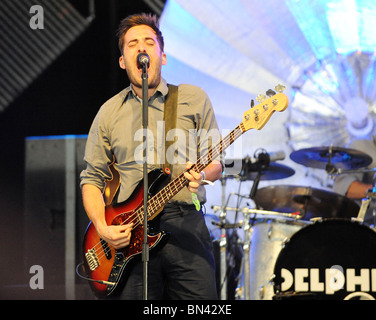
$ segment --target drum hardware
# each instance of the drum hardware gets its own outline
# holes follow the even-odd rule
[[[364,220],[364,218],[370,203],[372,200],[372,198],[363,198],[362,201],[360,209],[357,217],[356,218],[352,218],[353,221],[357,221],[362,223]]]
[[[272,234],[272,230],[273,228],[274,227],[270,226],[267,231],[267,235],[268,239],[271,239]]]
[[[363,198],[362,201],[360,209],[357,217],[356,218],[352,218],[352,220],[357,221],[362,223],[364,220],[365,215],[368,209],[370,202],[376,198],[376,187],[372,187],[374,188],[368,190],[366,196],[366,198]]]
[[[222,207],[220,211],[220,216],[219,214],[221,229],[221,235],[219,244],[220,266],[220,286],[221,284],[220,293],[220,300],[227,300],[227,260],[226,262],[227,256],[227,237],[226,228],[224,228],[226,221],[226,206],[225,197],[226,183],[226,179],[221,179],[222,193]]]
[[[264,299],[265,289],[264,285],[261,285],[259,289],[259,296],[262,301]]]
[[[224,175],[220,178],[222,189],[222,203],[221,207],[216,206],[216,210],[214,212],[220,211],[219,217],[220,221],[219,223],[212,222],[213,225],[217,225],[221,230],[221,234],[219,244],[220,249],[219,253],[220,257],[220,291],[219,295],[221,300],[227,300],[227,268],[227,255],[228,257],[227,248],[228,244],[227,237],[227,231],[228,229],[241,227],[243,222],[237,224],[231,225],[227,223],[227,205],[229,201],[231,196],[236,195],[243,198],[245,197],[237,193],[230,193],[226,202],[226,184],[229,177]],[[229,166],[225,163],[225,167],[232,167],[238,162],[233,160]]]
[[[283,239],[281,243],[281,249],[283,249],[289,241],[289,238],[287,237]]]
[[[259,288],[258,292],[259,294],[259,298],[260,300],[264,300],[265,299],[266,287],[265,285],[261,285]],[[269,285],[269,286],[274,284],[274,281],[275,275],[272,275],[268,281],[267,280],[267,285]]]
[[[244,299],[246,300],[250,300],[250,267],[249,263],[250,255],[250,242],[251,238],[250,229],[250,214],[248,213],[244,213],[243,211],[245,221],[244,222],[244,228],[243,226],[244,231],[243,252],[244,275]]]
[[[344,300],[356,300],[354,299],[358,298],[358,300],[376,300],[373,296],[367,293],[363,292],[354,292],[345,297]]]
[[[243,224],[243,221],[239,221],[239,223],[234,223],[234,224],[219,222],[212,221],[212,224],[220,228],[221,229],[232,229],[241,228]]]
[[[297,222],[301,216],[298,212],[294,213],[288,213],[263,210],[249,208],[247,207],[243,208],[225,207],[224,210],[227,212],[242,212],[244,220],[236,224],[228,225],[230,227],[237,227],[242,226],[244,231],[243,248],[243,254],[240,273],[243,277],[239,279],[238,286],[236,290],[236,299],[243,300],[261,299],[260,297],[270,297],[270,283],[272,280],[271,276],[263,280],[268,288],[259,286],[256,294],[256,288],[251,287],[252,279],[251,279],[253,264],[251,267],[251,251],[256,249],[257,243],[253,243],[254,228],[258,228],[258,223],[254,224],[250,222],[256,217],[265,221],[274,220],[282,220],[281,224],[285,224],[283,228],[300,228],[308,222]],[[279,236],[278,229],[268,224],[267,229],[267,238],[271,239],[274,235]],[[284,243],[288,241],[287,235],[291,235],[290,231],[287,231],[279,243],[278,249],[274,247],[274,251],[278,251],[283,248]],[[217,212],[222,210],[221,206],[212,206],[213,211]],[[263,254],[268,254],[266,250]],[[255,259],[254,263],[259,262]],[[291,227],[287,226],[291,223]]]
[[[240,212],[248,214],[260,215],[261,216],[265,215],[269,216],[284,217],[297,219],[301,219],[301,217],[300,212],[294,212],[290,213],[286,212],[280,212],[257,209],[243,208],[226,207],[226,211],[231,211]],[[213,211],[216,212],[221,210],[221,207],[217,206],[212,206]]]
[[[314,217],[316,218],[311,218],[310,220],[312,223],[321,222],[323,221],[323,218],[321,217]]]
[[[364,173],[375,172],[376,174],[376,168],[365,168],[344,170],[340,168],[336,168],[334,172],[328,172],[329,175],[334,176],[342,174],[351,174]]]
[[[261,179],[265,180],[280,179],[288,177],[294,174],[294,170],[286,166],[274,163],[270,163],[270,156],[265,152],[258,154],[258,161],[253,163],[248,156],[242,159],[226,159],[225,164],[226,174],[221,177],[222,191],[222,207],[212,206],[214,212],[220,211],[220,223],[216,225],[221,228],[220,251],[221,288],[220,299],[226,299],[226,259],[227,255],[226,250],[227,246],[226,229],[233,228],[243,227],[244,231],[243,250],[243,261],[247,262],[242,264],[243,272],[247,278],[245,281],[244,294],[245,298],[249,299],[250,294],[249,281],[249,251],[251,231],[250,226],[250,215],[258,213],[254,211],[240,210],[236,208],[233,211],[237,213],[241,211],[246,220],[232,225],[226,223],[227,212],[232,208],[228,207],[229,200],[232,195],[236,195],[240,198],[248,198],[253,199],[257,191],[258,185]],[[237,179],[241,182],[247,180],[253,180],[254,182],[249,197],[243,196],[238,193],[231,193],[226,202],[225,197],[225,192],[227,179],[233,179]],[[259,214],[266,214],[260,211]],[[279,158],[276,160],[282,160]],[[292,216],[290,213],[288,216]]]

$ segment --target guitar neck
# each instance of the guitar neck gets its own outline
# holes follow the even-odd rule
[[[170,199],[174,197],[177,193],[187,186],[188,182],[184,175],[185,171],[184,171],[161,190],[154,196],[148,200],[148,217],[151,218],[163,208]],[[245,132],[244,128],[242,124],[240,124],[233,130],[223,139],[213,147],[210,147],[208,151],[202,156],[198,159],[196,163],[189,169],[197,172],[201,172],[203,170],[216,158],[238,138]],[[143,206],[138,209],[143,211]]]
[[[288,102],[287,96],[281,93],[278,93],[268,99],[262,99],[262,103],[252,107],[244,113],[242,122],[223,139],[213,147],[210,147],[208,151],[202,156],[198,160],[190,169],[200,173],[203,170],[228,147],[245,132],[253,128],[260,130],[270,118],[275,111],[283,111],[287,108]],[[147,201],[148,209],[148,219],[152,219],[159,213],[169,200],[175,196],[182,189],[187,186],[188,182],[184,175],[186,169],[177,177],[155,195]],[[283,86],[278,85],[275,90],[283,89]],[[138,210],[143,213],[143,205]]]

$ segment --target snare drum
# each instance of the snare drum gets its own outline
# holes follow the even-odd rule
[[[277,258],[274,269],[274,294],[273,299],[332,299],[336,300],[351,299],[376,299],[376,231],[356,221],[338,219],[326,219],[314,223],[296,232],[285,245]]]

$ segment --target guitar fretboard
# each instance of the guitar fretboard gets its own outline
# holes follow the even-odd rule
[[[172,198],[180,191],[187,186],[188,182],[184,175],[185,171],[184,171],[161,190],[158,193],[148,200],[147,204],[148,208],[148,218],[153,217],[153,215],[161,210],[171,198]],[[201,172],[203,170],[216,158],[238,138],[245,132],[245,130],[242,123],[233,130],[223,139],[213,147],[211,146],[207,152],[197,160],[197,162],[189,169],[197,172]],[[135,213],[139,220],[143,221],[143,214],[144,206],[142,205],[137,209]]]

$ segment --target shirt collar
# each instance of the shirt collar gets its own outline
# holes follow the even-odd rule
[[[160,83],[157,87],[154,94],[153,95],[150,99],[152,99],[156,98],[157,95],[161,94],[163,98],[163,100],[165,100],[168,93],[168,88],[167,83],[165,79],[161,78],[161,82]],[[140,101],[141,101],[133,90],[132,85],[130,85],[125,89],[124,90],[124,98],[122,103],[123,105],[126,101],[130,93],[132,96]]]

